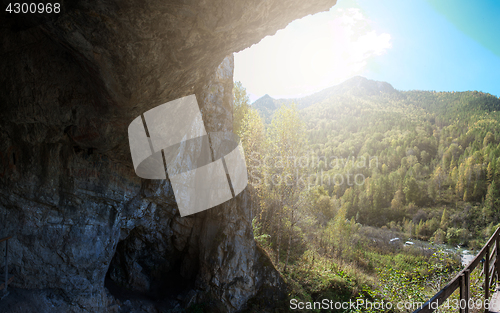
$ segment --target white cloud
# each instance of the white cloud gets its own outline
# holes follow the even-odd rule
[[[390,34],[378,32],[372,28],[369,21],[360,9],[355,8],[347,9],[337,9],[333,8],[328,12],[321,13],[294,21],[283,30],[278,31],[276,35],[264,38],[261,42],[235,55],[235,80],[240,80],[249,92],[261,96],[267,93],[275,97],[291,97],[311,93],[341,82],[355,75],[361,74],[366,67],[369,60],[384,53],[391,48],[391,38]]]

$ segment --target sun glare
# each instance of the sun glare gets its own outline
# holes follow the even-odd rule
[[[296,97],[312,93],[341,82],[353,76],[362,74],[371,58],[384,53],[391,48],[391,36],[386,33],[378,33],[370,27],[370,22],[359,9],[332,9],[331,11],[309,16],[293,22],[286,28],[277,32],[275,36],[268,36],[259,43],[235,55],[235,80],[240,80],[251,93],[261,96],[267,93],[274,97]]]

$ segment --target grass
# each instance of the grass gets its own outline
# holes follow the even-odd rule
[[[317,249],[312,244],[301,256],[295,256],[284,272],[283,256],[278,265],[273,262],[276,258],[276,252],[268,245],[260,245],[267,253],[274,266],[279,270],[288,288],[288,299],[277,311],[282,312],[288,312],[288,305],[292,299],[304,302],[321,302],[324,298],[336,302],[347,302],[361,299],[365,301],[391,303],[395,304],[400,301],[425,301],[445,284],[459,268],[456,257],[437,250],[433,255],[428,251],[410,247],[400,249],[386,248],[382,246],[371,247],[368,239],[354,248],[344,249],[350,253],[320,253],[321,249]],[[292,312],[358,312],[354,310],[322,310],[318,309],[304,310],[297,309]],[[409,311],[395,309],[371,310],[364,309],[359,312],[405,312]]]

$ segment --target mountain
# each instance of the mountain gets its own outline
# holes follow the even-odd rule
[[[279,106],[280,106],[278,102],[279,100],[274,99],[267,94],[255,101],[252,105],[252,106],[258,110],[261,115],[265,119],[266,123],[269,123],[271,117],[275,110],[279,108]]]
[[[398,92],[389,83],[376,81],[359,76],[355,76],[338,85],[327,88],[316,93],[301,98],[283,99],[275,99],[267,94],[255,101],[252,106],[258,110],[264,118],[266,122],[269,122],[273,113],[276,110],[284,104],[296,104],[299,109],[303,109],[315,104],[323,101],[333,96],[337,95],[370,96],[379,95],[385,93],[389,94]]]

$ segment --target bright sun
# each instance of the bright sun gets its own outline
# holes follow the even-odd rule
[[[370,26],[369,22],[359,9],[332,9],[328,12],[321,13],[292,22],[286,29],[278,31],[274,36],[267,36],[259,43],[235,55],[235,80],[240,80],[249,91],[259,96],[263,95],[271,90],[275,90],[273,97],[295,97],[311,93],[339,83],[355,75],[362,74],[371,58],[384,53],[391,47],[391,36],[386,33],[377,34]]]

